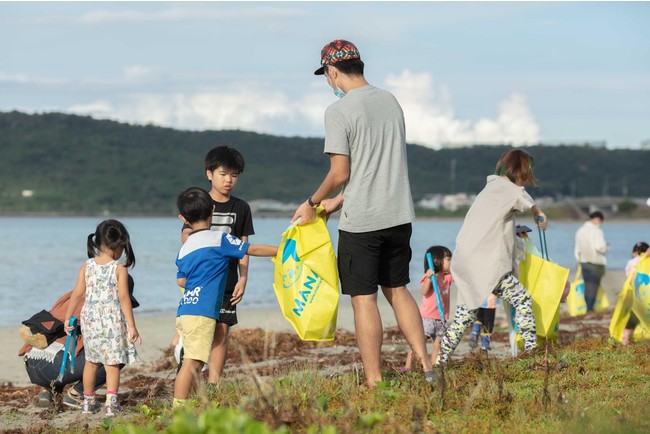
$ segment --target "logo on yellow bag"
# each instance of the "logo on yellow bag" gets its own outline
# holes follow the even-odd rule
[[[297,253],[296,248],[297,242],[292,239],[287,239],[282,252],[282,275],[283,289],[289,289],[300,280],[303,273],[303,263]],[[312,301],[322,283],[320,276],[315,271],[311,270],[305,277],[300,289],[297,294],[299,297],[294,299],[294,308],[291,310],[300,318],[306,305]]]
[[[291,288],[299,279],[302,273],[303,265],[296,251],[296,241],[292,239],[287,239],[282,252],[282,280],[283,288],[286,289]]]
[[[635,280],[635,286],[634,284],[635,291],[635,295],[638,300],[647,300],[649,295],[650,287],[650,275],[638,271]],[[646,314],[650,314],[650,303],[648,303],[648,306],[645,306]]]

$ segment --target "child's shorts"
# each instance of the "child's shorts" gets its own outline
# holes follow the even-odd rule
[[[200,361],[207,364],[211,350],[216,324],[216,319],[203,316],[191,315],[182,315],[176,318],[176,329],[183,340],[184,358]]]
[[[443,338],[446,331],[446,328],[442,320],[433,319],[427,318],[422,318],[425,337],[428,337],[434,340]]]

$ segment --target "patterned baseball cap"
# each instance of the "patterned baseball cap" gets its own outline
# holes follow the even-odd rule
[[[360,54],[356,46],[351,42],[346,40],[338,39],[325,45],[321,51],[321,60],[320,62],[321,66],[313,73],[316,75],[323,75],[325,66],[329,65],[333,65],[341,61],[355,59],[360,59]]]

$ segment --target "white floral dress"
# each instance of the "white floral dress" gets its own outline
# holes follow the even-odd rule
[[[80,324],[84,342],[86,361],[107,365],[130,364],[135,362],[139,359],[134,345],[128,342],[128,330],[126,321],[119,302],[116,269],[119,264],[118,261],[112,261],[103,265],[97,264],[94,259],[87,259],[86,264],[85,279],[86,285],[85,302],[80,313]]]

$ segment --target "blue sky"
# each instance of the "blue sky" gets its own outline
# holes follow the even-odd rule
[[[445,143],[504,142],[522,145],[543,141],[606,140],[609,148],[636,148],[650,137],[650,2],[637,2],[99,2],[0,2],[0,111],[19,110],[29,112],[60,111],[141,124],[149,123],[191,130],[234,128],[287,136],[323,137],[323,110],[336,99],[322,77],[313,76],[322,46],[335,37],[355,41],[365,63],[368,82],[394,92],[405,111],[408,141],[436,148]]]

